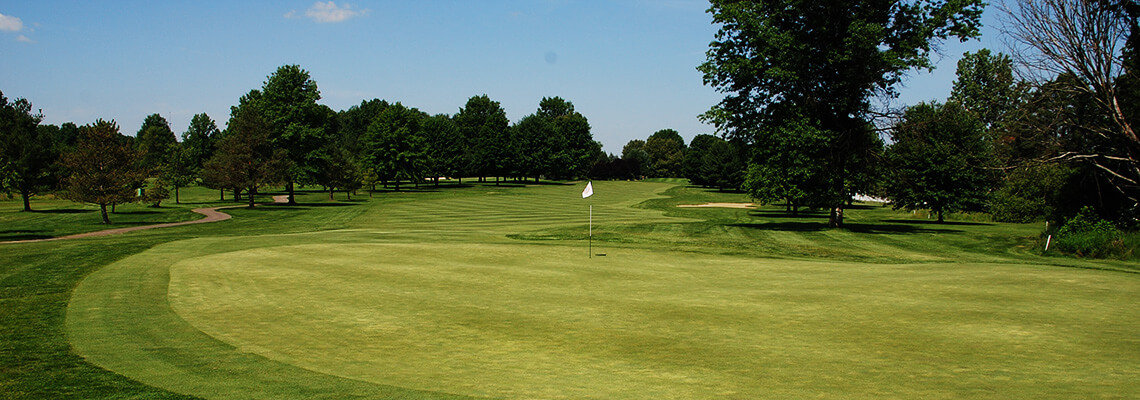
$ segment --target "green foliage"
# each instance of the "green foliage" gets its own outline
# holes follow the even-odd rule
[[[251,209],[254,205],[254,195],[260,187],[285,181],[289,178],[285,174],[290,163],[285,149],[277,148],[271,141],[270,128],[258,109],[250,106],[234,107],[233,114],[228,124],[227,134],[220,139],[216,153],[206,163],[203,179],[209,185],[216,188],[235,188],[235,198],[237,189],[245,189],[248,194],[248,205]]]
[[[138,166],[142,155],[122,138],[117,124],[112,121],[97,120],[95,123],[82,127],[77,148],[72,152],[65,155],[62,162],[72,173],[68,180],[64,197],[75,201],[95,204],[100,206],[103,224],[111,224],[106,208],[109,205],[136,201],[136,189],[142,186],[147,172]]]
[[[1005,114],[1017,108],[1027,88],[1015,80],[1010,56],[1000,53],[994,55],[987,49],[982,49],[974,53],[966,52],[957,64],[957,77],[953,85],[950,100],[959,103],[968,111],[974,114],[985,127],[995,127],[1005,118]]]
[[[0,190],[13,190],[19,193],[23,199],[24,211],[31,211],[30,198],[43,191],[52,189],[57,178],[53,165],[57,158],[60,149],[53,140],[51,131],[38,129],[43,116],[32,112],[32,104],[25,99],[17,99],[11,102],[0,91]]]
[[[1054,248],[1058,251],[1083,257],[1102,258],[1118,258],[1125,259],[1134,257],[1140,247],[1140,235],[1134,233],[1127,236],[1110,222],[1102,219],[1092,207],[1084,207],[1077,215],[1070,219],[1058,230]]]
[[[922,103],[907,110],[903,122],[891,133],[894,143],[888,146],[885,155],[888,165],[885,188],[894,207],[911,210],[929,209],[938,215],[938,221],[942,223],[944,213],[966,210],[980,210],[993,185],[995,174],[989,166],[992,162],[992,153],[989,141],[984,137],[982,124],[958,103],[951,102],[944,105]]]
[[[816,148],[803,150],[820,156],[813,161],[821,166],[817,179],[797,182],[835,210],[831,224],[837,226],[842,223],[841,208],[854,192],[871,181],[862,178],[866,173],[868,154],[875,151],[873,133],[868,129],[871,99],[879,94],[895,95],[894,87],[910,69],[932,67],[930,56],[932,48],[940,41],[955,37],[963,40],[978,36],[983,5],[980,0],[954,1],[882,1],[804,2],[792,0],[772,0],[748,2],[713,0],[709,11],[720,28],[707,53],[707,61],[698,68],[704,75],[704,82],[727,96],[703,117],[730,137],[758,147],[771,146],[771,137],[756,137],[772,127],[800,125],[805,117],[814,128],[788,131],[822,133],[825,141],[809,140]]]
[[[783,125],[764,129],[753,148],[753,159],[750,163],[742,187],[751,197],[763,204],[770,204],[783,201],[791,212],[796,213],[800,207],[807,206],[815,208],[826,207],[829,187],[821,182],[826,179],[825,165],[819,161],[830,137],[828,133],[818,128],[807,119],[786,121]]]
[[[383,110],[368,128],[363,141],[364,149],[363,162],[375,176],[382,181],[395,181],[397,191],[401,181],[412,181],[417,183],[425,176],[427,163],[426,142],[424,138],[421,125],[427,115],[415,108],[408,108],[397,102]]]
[[[1057,207],[1064,200],[1066,184],[1075,172],[1063,164],[1048,164],[1028,165],[1015,168],[1007,172],[999,189],[994,192],[990,200],[989,210],[995,221],[1024,223],[1043,219],[1060,220]]]
[[[221,134],[215,122],[205,113],[200,113],[193,116],[187,130],[182,134],[181,149],[185,154],[177,155],[177,157],[186,157],[186,159],[177,161],[186,165],[186,169],[196,175],[200,174],[205,163],[215,152]]]
[[[499,102],[491,100],[486,94],[478,96],[471,97],[455,116],[455,123],[459,130],[461,138],[460,145],[466,155],[461,165],[461,176],[468,175],[482,176],[501,175],[507,170],[507,160],[511,155],[508,147],[510,122]]]
[[[136,136],[135,144],[142,155],[140,162],[143,168],[147,170],[149,174],[153,174],[167,162],[173,147],[177,144],[177,140],[166,119],[158,114],[152,114],[146,117]]]
[[[683,176],[682,165],[686,148],[683,138],[673,129],[663,129],[652,134],[645,142],[643,149],[648,156],[648,176],[658,178],[671,178]]]

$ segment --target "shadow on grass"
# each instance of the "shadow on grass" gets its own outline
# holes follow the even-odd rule
[[[883,222],[902,224],[915,224],[941,226],[992,226],[995,225],[991,223],[964,221],[952,221],[938,222],[935,220],[917,220],[895,219],[890,220],[884,220]]]
[[[64,209],[42,210],[34,210],[34,209],[30,212],[34,213],[45,214],[74,214],[91,213],[97,210],[83,209]]]
[[[364,201],[353,200],[349,201],[343,200],[339,200],[336,202],[298,202],[294,205],[285,204],[285,203],[262,204],[255,208],[267,207],[276,208],[300,209],[313,208],[338,207],[344,207],[357,206],[363,203]]]
[[[113,215],[145,215],[160,214],[164,213],[160,211],[146,210],[141,210],[139,211],[119,211],[110,214]]]
[[[40,233],[47,231],[39,230],[4,230],[0,232],[0,242],[7,241],[35,240],[40,239],[46,239],[54,236]]]
[[[881,224],[853,223],[844,223],[842,230],[860,233],[875,234],[923,234],[946,233],[960,233],[960,230],[921,227],[908,224],[885,223]],[[817,232],[831,230],[827,225],[826,221],[818,222],[781,222],[746,224],[729,224],[728,226],[762,230],[797,232]]]

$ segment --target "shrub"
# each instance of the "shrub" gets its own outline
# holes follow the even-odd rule
[[[1060,252],[1084,257],[1105,258],[1113,257],[1126,259],[1132,257],[1140,241],[1140,235],[1134,234],[1126,235],[1115,227],[1111,222],[1101,219],[1092,207],[1083,207],[1076,216],[1067,221],[1057,233],[1054,248]]]

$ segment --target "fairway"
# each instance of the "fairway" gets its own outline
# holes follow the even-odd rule
[[[962,254],[960,262],[945,259],[951,244],[932,244],[930,231],[874,240],[842,233],[784,232],[697,221],[760,218],[746,210],[674,210],[648,205],[678,194],[673,184],[597,182],[593,201],[603,257],[588,257],[584,206],[576,185],[492,189],[474,188],[457,192],[395,195],[395,199],[320,210],[346,219],[344,229],[308,233],[202,237],[164,243],[106,266],[80,283],[68,306],[67,329],[74,350],[92,363],[156,387],[207,398],[598,398],[602,399],[717,398],[1130,398],[1140,389],[1139,280],[1130,274],[1033,264],[1024,256]],[[761,257],[739,248],[767,234],[786,243],[823,246],[844,242],[859,257],[902,260],[894,262],[862,262],[789,256]]]

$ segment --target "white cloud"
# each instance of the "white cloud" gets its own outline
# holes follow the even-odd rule
[[[292,19],[297,18],[297,12],[294,10],[292,10],[285,14],[284,13],[284,18],[288,19]]]
[[[19,18],[0,14],[0,31],[10,31],[14,32],[19,31],[23,28],[23,22]]]
[[[358,10],[353,10],[351,6],[346,3],[340,7],[331,0],[327,2],[317,2],[309,9],[304,14],[318,23],[331,23],[342,22],[350,18],[365,15],[370,11],[368,9]]]
[[[34,43],[34,41],[26,36],[21,34],[22,35],[18,35],[17,40],[18,41],[26,43]]]

